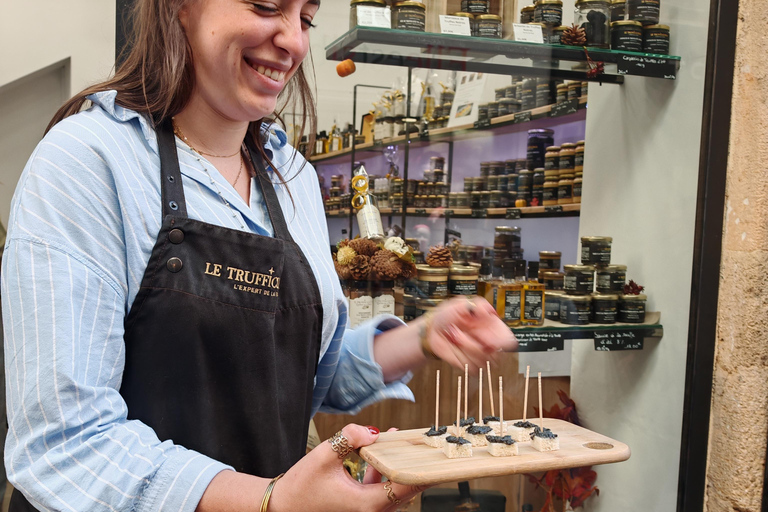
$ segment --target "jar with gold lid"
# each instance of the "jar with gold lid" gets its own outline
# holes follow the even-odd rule
[[[591,312],[591,305],[592,297],[589,295],[578,296],[580,295],[570,295],[566,293],[560,296],[560,315],[559,322],[570,325],[585,325],[590,322]]]
[[[550,170],[560,170],[560,162],[559,164],[561,147],[557,146],[551,146],[546,148],[544,169],[549,171]]]
[[[591,237],[581,237],[581,260],[582,264],[593,265],[606,265],[610,264],[611,253],[612,237],[593,236]]]
[[[613,22],[624,20],[625,14],[626,0],[612,0],[610,6],[610,21]]]
[[[585,147],[585,141],[578,141],[576,144],[574,159],[574,172],[583,172],[583,168]]]
[[[561,175],[561,178],[558,183],[558,205],[573,204],[573,180],[572,175],[568,174],[564,175]]]
[[[570,100],[575,99],[579,99],[582,95],[582,83],[577,81],[568,83],[568,90],[567,99]]]
[[[559,251],[539,251],[539,270],[550,270],[559,271],[561,265],[562,253]]]
[[[611,50],[639,52],[643,52],[643,26],[639,21],[627,20],[619,20],[611,23]]]
[[[526,24],[534,22],[535,9],[535,5],[527,5],[521,9],[520,24]]]
[[[362,281],[348,280],[349,300],[349,321],[351,327],[355,327],[373,318],[373,300],[372,293],[369,281]]]
[[[586,46],[591,47],[608,48],[610,43],[610,9],[608,0],[577,0],[575,4],[574,21],[576,25],[585,29],[586,35]]]
[[[581,173],[577,173],[573,181],[573,203],[581,204],[582,190],[583,179]]]
[[[459,17],[468,19],[470,27],[470,33],[472,36],[476,35],[475,32],[476,31],[475,26],[475,14],[468,12],[455,12],[450,15],[452,16]]]
[[[475,17],[475,26],[476,36],[480,37],[502,39],[502,21],[501,16],[493,14],[480,14]],[[495,113],[498,114],[498,106]]]
[[[565,274],[561,272],[557,271],[547,270],[539,271],[539,280],[544,283],[547,290],[564,290],[564,282]]]
[[[647,296],[643,294],[635,295],[628,294],[630,295],[619,295],[618,312],[618,321],[628,323],[645,323],[646,306]]]
[[[350,30],[354,29],[358,25],[357,7],[370,7],[384,9],[389,10],[388,4],[383,0],[351,0],[350,5],[350,13],[349,26]]]
[[[592,293],[594,286],[594,267],[591,265],[564,265],[565,272],[564,285],[564,290],[568,293],[574,295],[586,295]]]
[[[614,294],[593,293],[592,296],[592,322],[600,324],[616,324],[618,299],[618,295]]]
[[[624,287],[626,283],[626,279],[627,265],[608,265],[603,267],[597,267],[596,272],[596,284],[595,288],[598,293],[623,293]]]
[[[426,24],[426,7],[423,3],[415,1],[403,1],[394,3],[392,10],[391,18],[392,28],[396,29],[424,32]]]
[[[556,88],[556,98],[555,103],[562,103],[568,100],[568,84],[559,84]]]
[[[551,27],[561,26],[563,14],[563,2],[560,0],[539,0],[534,7],[534,22],[543,23]]]
[[[560,307],[560,299],[564,292],[557,290],[546,290],[545,295],[545,318],[549,320],[559,321]]]
[[[490,0],[461,0],[461,11],[465,13],[480,14],[488,14],[490,11]]]
[[[572,143],[563,143],[561,147],[559,155],[559,167],[561,174],[572,174],[575,164],[575,154],[576,144]]]
[[[477,295],[478,272],[478,268],[474,266],[464,265],[455,265],[450,268],[448,280],[448,292],[450,296],[470,296]]]
[[[449,269],[446,267],[431,267],[427,265],[417,265],[418,285],[421,296],[429,298],[445,298],[448,294],[448,279]]]

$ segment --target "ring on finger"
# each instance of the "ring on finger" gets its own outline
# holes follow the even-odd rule
[[[401,504],[401,500],[396,497],[394,492],[391,487],[391,483],[392,482],[388,481],[384,483],[384,488],[387,492],[387,497],[389,501],[396,505],[397,505]]]
[[[328,440],[331,445],[332,449],[338,454],[338,459],[344,459],[353,449],[350,445],[348,439],[344,435],[341,430],[335,434]]]

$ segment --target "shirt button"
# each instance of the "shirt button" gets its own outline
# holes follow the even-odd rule
[[[183,264],[181,259],[177,257],[173,257],[169,259],[167,263],[167,267],[169,271],[174,273],[179,272],[182,268]]]
[[[174,244],[181,244],[184,239],[184,233],[181,229],[175,228],[170,231],[168,236],[170,241]]]

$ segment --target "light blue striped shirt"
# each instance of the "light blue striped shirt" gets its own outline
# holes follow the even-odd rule
[[[13,201],[2,269],[2,290],[9,427],[4,457],[9,479],[40,510],[193,511],[211,479],[228,466],[167,440],[158,439],[153,430],[139,421],[127,420],[127,408],[119,392],[125,359],[124,319],[138,291],[161,224],[160,165],[155,132],[142,116],[115,104],[115,91],[92,95],[93,107],[59,123],[41,141],[23,171]],[[322,296],[323,314],[321,356],[315,382],[312,411],[353,413],[383,398],[414,399],[406,384],[410,376],[385,385],[380,368],[373,360],[372,342],[375,333],[401,324],[395,317],[380,317],[354,330],[347,329],[347,306],[334,270],[317,177],[309,163],[298,173],[303,157],[294,154],[281,130],[271,126],[266,147],[274,163],[289,182],[293,204],[284,186],[274,185],[291,234],[309,260]],[[176,139],[189,217],[197,220],[270,236],[273,231],[258,187],[252,179],[249,206],[212,165]]]

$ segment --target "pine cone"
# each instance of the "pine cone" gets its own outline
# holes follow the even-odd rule
[[[351,277],[351,271],[349,266],[345,265],[341,265],[337,262],[334,262],[334,266],[336,271],[338,275],[341,280],[349,280]]]
[[[404,279],[414,279],[417,275],[417,270],[416,265],[412,262],[406,262],[400,259],[399,263],[400,267],[400,276]]]
[[[349,265],[353,259],[357,254],[354,249],[348,246],[340,248],[337,252],[336,258],[339,264],[344,265]]]
[[[383,249],[376,252],[370,261],[373,271],[380,280],[392,281],[399,276],[401,270],[398,262],[399,258],[391,251]]]
[[[439,246],[431,247],[426,259],[427,264],[432,267],[451,267],[453,260],[450,248],[441,245]]]
[[[355,250],[358,255],[362,255],[370,257],[374,255],[378,249],[377,245],[374,241],[367,239],[361,238],[357,238],[348,242],[348,246]]]
[[[371,269],[369,261],[369,257],[364,255],[359,254],[354,257],[352,261],[348,267],[350,271],[352,278],[356,280],[365,280],[367,279]]]
[[[575,24],[570,27],[566,29],[563,33],[561,37],[561,45],[578,46],[584,46],[587,42],[585,29],[577,26]]]
[[[340,249],[340,248],[348,246],[350,241],[348,238],[342,240],[337,243],[337,248]]]

